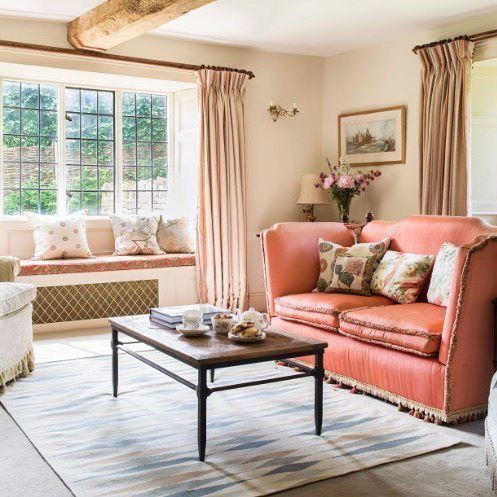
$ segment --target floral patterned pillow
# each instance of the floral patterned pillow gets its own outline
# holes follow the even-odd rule
[[[375,255],[374,264],[375,268],[384,255],[388,248],[391,240],[387,238],[379,242],[354,244],[352,247],[343,247],[338,244],[318,238],[318,247],[320,262],[320,273],[318,278],[317,287],[314,291],[323,292],[327,291],[333,279],[335,260],[338,255],[347,254],[355,256],[364,257]]]
[[[164,253],[158,244],[157,235],[159,220],[159,216],[126,216],[110,215],[114,235],[115,243],[115,250],[113,255],[158,255]]]
[[[457,257],[459,253],[459,247],[445,241],[442,245],[436,257],[429,287],[427,294],[427,302],[437,305],[447,307]]]
[[[171,220],[165,220],[161,216],[157,238],[161,249],[168,253],[195,253],[195,241],[196,233],[194,220],[185,217]]]
[[[331,283],[326,292],[346,293],[371,296],[370,283],[374,268],[375,263],[377,259],[377,255],[373,254],[369,256],[355,256],[347,253],[338,254],[335,260],[334,269]]]
[[[388,297],[399,303],[412,303],[416,301],[428,276],[434,260],[434,256],[430,255],[423,255],[404,253],[393,251],[387,251],[374,273],[371,282],[371,288],[372,292]]]
[[[84,210],[64,217],[42,215],[27,212],[26,215],[32,227],[35,246],[35,251],[33,260],[43,260],[69,258],[93,258],[87,239],[85,217],[88,211]]]

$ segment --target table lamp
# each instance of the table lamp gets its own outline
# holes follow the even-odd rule
[[[315,187],[316,184],[320,183],[319,175],[315,174],[306,174],[302,176],[299,196],[297,201],[297,205],[305,205],[306,207],[302,209],[308,222],[313,222],[317,219],[314,215],[314,205],[327,205],[331,203],[328,193],[320,187]]]

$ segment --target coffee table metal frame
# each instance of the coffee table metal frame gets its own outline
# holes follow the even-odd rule
[[[197,418],[198,450],[200,462],[205,460],[206,442],[207,398],[215,392],[284,381],[314,376],[315,382],[314,406],[315,418],[315,429],[316,435],[321,435],[323,412],[323,381],[324,377],[323,358],[324,348],[316,346],[311,348],[309,354],[295,353],[270,356],[225,362],[205,366],[192,364],[172,351],[165,351],[153,345],[142,340],[131,332],[112,325],[112,372],[113,396],[118,397],[118,351],[120,350],[144,363],[196,392],[198,401]],[[271,361],[281,360],[291,366],[297,366],[302,372],[293,374],[245,382],[225,384],[218,386],[208,386],[207,381],[207,371],[210,370],[212,384],[214,380],[214,370],[222,368]],[[145,343],[163,353],[195,368],[198,372],[197,385],[125,346],[137,343]],[[315,366],[311,367],[293,362],[289,359],[304,355],[315,355]],[[129,342],[123,342],[119,340],[119,332],[136,340]]]

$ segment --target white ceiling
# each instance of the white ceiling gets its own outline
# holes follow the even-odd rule
[[[497,0],[267,0],[217,0],[161,27],[152,33],[160,35],[212,42],[230,45],[250,47],[268,51],[326,56],[389,41],[410,32],[427,30],[491,10],[497,11]],[[14,17],[69,21],[98,4],[103,0],[0,0],[0,17]]]

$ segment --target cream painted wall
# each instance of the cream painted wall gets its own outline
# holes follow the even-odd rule
[[[300,209],[295,205],[300,177],[304,173],[314,171],[321,158],[321,121],[323,69],[323,59],[316,57],[285,55],[183,41],[171,40],[154,36],[143,36],[120,46],[112,52],[128,55],[199,64],[206,64],[244,68],[254,71],[256,78],[248,82],[246,98],[247,184],[249,289],[252,303],[260,307],[265,305],[264,290],[258,232],[276,222],[300,219]],[[1,39],[59,46],[67,46],[65,24],[52,22],[7,20],[0,19]],[[142,74],[148,77],[177,78],[184,81],[193,78],[189,73],[168,71],[85,61],[73,61],[59,57],[30,56],[28,62],[51,66],[138,75]],[[284,118],[275,123],[270,118],[266,110],[270,99],[284,106],[291,106],[293,100],[297,102],[301,112],[295,119]],[[27,61],[26,55],[16,53],[0,51],[0,61]]]
[[[411,51],[415,45],[463,34],[469,34],[494,29],[497,24],[497,16],[480,14],[461,23],[446,26],[435,31],[421,33],[401,39],[395,42],[333,56],[325,59],[323,89],[323,154],[336,162],[338,145],[337,130],[337,119],[339,114],[343,113],[401,105],[407,105],[407,155],[405,164],[379,166],[383,176],[370,189],[365,196],[356,198],[353,202],[351,214],[354,219],[363,219],[368,210],[372,210],[377,219],[396,220],[406,216],[419,213],[419,200],[418,196],[419,180],[419,82],[420,69],[417,58]],[[329,219],[336,219],[335,210]]]

